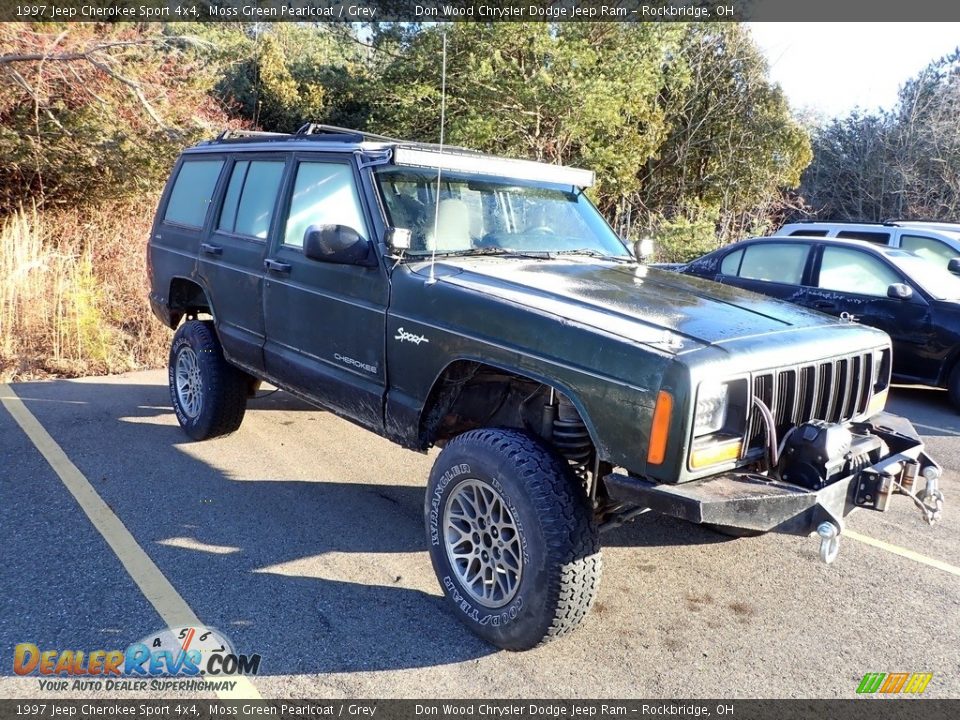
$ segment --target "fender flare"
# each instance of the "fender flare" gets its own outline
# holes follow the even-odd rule
[[[493,362],[478,357],[460,356],[449,361],[435,377],[426,396],[418,417],[418,434],[422,433],[425,419],[438,393],[438,389],[443,380],[448,374],[451,368],[459,363],[465,363],[488,367],[499,371],[542,384],[564,394],[573,404],[585,425],[592,443],[601,457],[607,454],[599,439],[600,435],[595,425],[591,419],[579,395],[571,389],[569,385],[554,378],[523,370],[505,364]]]

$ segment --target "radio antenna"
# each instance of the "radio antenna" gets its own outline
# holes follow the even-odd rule
[[[442,35],[442,66],[441,105],[440,134],[437,163],[437,176],[435,196],[435,212],[433,232],[433,239],[429,279],[426,284],[432,284],[436,282],[435,273],[435,265],[436,249],[438,241],[438,231],[441,179],[441,165],[439,156],[443,154],[445,122],[445,97],[447,54],[447,37],[445,29]]]

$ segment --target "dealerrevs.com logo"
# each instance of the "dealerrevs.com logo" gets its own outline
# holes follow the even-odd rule
[[[855,691],[859,694],[871,694],[875,693],[890,694],[922,694],[933,677],[933,673],[866,673]]]
[[[230,690],[235,683],[227,678],[233,676],[258,674],[261,660],[260,654],[238,654],[225,636],[214,628],[200,627],[167,628],[148,636],[122,650],[75,650],[42,649],[34,643],[20,643],[14,648],[13,671],[18,676],[39,675],[42,690]]]

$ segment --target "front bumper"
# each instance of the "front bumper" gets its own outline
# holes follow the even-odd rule
[[[893,493],[909,495],[924,512],[929,523],[936,520],[943,501],[936,483],[940,473],[940,466],[924,452],[923,442],[909,421],[887,413],[878,413],[867,422],[850,426],[854,432],[875,435],[884,441],[890,451],[876,462],[817,490],[812,490],[763,475],[743,472],[732,472],[680,484],[658,484],[629,474],[614,472],[603,477],[606,488],[611,499],[696,523],[717,525],[762,532],[770,531],[805,536],[818,531],[826,523],[831,523],[839,534],[844,529],[844,517],[857,508],[886,511]]]

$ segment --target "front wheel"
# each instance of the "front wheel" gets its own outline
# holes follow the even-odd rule
[[[245,413],[249,376],[227,362],[211,322],[193,320],[185,323],[177,330],[172,342],[168,367],[168,379],[172,403],[178,422],[186,434],[195,440],[203,440],[229,434],[239,428]]]
[[[960,410],[960,362],[958,362],[951,372],[948,383],[948,392],[949,398],[955,409]]]
[[[427,536],[432,563],[444,593],[458,618],[479,636],[502,649],[527,650],[574,630],[586,617],[598,590],[601,572],[599,536],[587,498],[566,462],[535,438],[521,431],[480,429],[464,433],[448,443],[431,470],[425,505]]]

